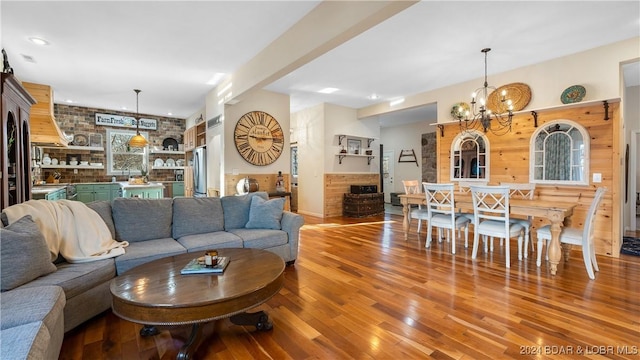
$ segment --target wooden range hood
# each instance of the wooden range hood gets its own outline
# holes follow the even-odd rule
[[[30,113],[30,140],[32,144],[37,145],[59,146],[64,147],[68,146],[68,142],[63,135],[55,120],[54,115],[53,90],[50,86],[32,83],[22,82],[23,87],[36,99],[37,103],[32,106]]]

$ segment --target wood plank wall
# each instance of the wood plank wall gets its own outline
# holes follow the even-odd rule
[[[590,145],[589,186],[560,186],[540,185],[536,186],[536,196],[542,199],[575,202],[579,203],[568,225],[582,228],[588,208],[598,186],[606,186],[608,190],[597,214],[595,225],[596,253],[615,257],[619,257],[622,238],[621,229],[622,216],[620,203],[624,200],[624,189],[620,189],[621,177],[625,175],[621,165],[621,120],[619,112],[620,102],[609,102],[609,120],[604,120],[605,112],[602,102],[585,103],[583,107],[577,104],[538,111],[538,127],[550,121],[562,119],[571,120],[585,127],[590,137]],[[490,133],[485,134],[489,140],[490,158],[490,170],[489,185],[497,185],[501,182],[529,182],[529,149],[530,139],[535,130],[533,115],[529,112],[514,115],[511,133],[501,136],[497,136]],[[439,167],[438,182],[452,182],[450,178],[451,158],[451,144],[460,131],[458,124],[444,125],[444,135],[438,137],[438,161]],[[592,183],[592,173],[602,173],[602,183]],[[542,219],[534,219],[534,228],[539,228],[549,222]],[[536,239],[534,231],[531,239]]]
[[[380,178],[378,173],[350,173],[340,174],[332,173],[324,175],[324,217],[342,216],[343,210],[343,195],[346,193],[350,193],[350,185],[370,185],[374,184],[378,186],[378,191],[380,188]]]
[[[276,192],[276,187],[277,173],[273,174],[241,174],[235,175],[229,174],[225,174],[225,195],[233,195],[237,194],[236,186],[240,180],[247,177],[252,178],[257,180],[259,185],[259,191]],[[291,189],[290,174],[282,174],[284,181],[285,191],[290,193]],[[289,211],[291,208],[290,203],[292,199],[286,198],[285,209]]]

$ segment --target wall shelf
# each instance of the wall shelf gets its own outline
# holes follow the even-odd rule
[[[81,165],[38,165],[43,169],[53,169],[57,168],[62,169],[104,169],[104,166]]]
[[[346,157],[354,157],[367,158],[368,165],[370,165],[371,160],[376,157],[372,155],[348,154],[336,154],[337,157],[338,155],[339,163],[340,164],[342,164],[342,160]]]
[[[151,149],[150,154],[162,154],[179,155],[184,155],[185,153],[184,151],[168,150],[152,150]]]
[[[374,140],[377,140],[375,138],[359,136],[342,134],[337,134],[338,138],[338,145],[341,146],[343,141],[345,138],[364,139],[367,141],[367,148],[370,148],[371,144]]]
[[[40,146],[41,148],[46,149],[67,150],[74,150],[83,151],[81,150],[88,151],[100,151],[104,152],[104,147],[86,146],[78,146],[70,145],[65,147],[51,146]]]
[[[184,169],[184,166],[152,166],[151,169],[154,170],[169,170]]]

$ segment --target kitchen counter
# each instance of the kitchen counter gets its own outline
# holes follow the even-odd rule
[[[122,191],[122,197],[128,198],[132,197],[150,199],[156,199],[163,198],[163,191],[165,186],[161,183],[134,184],[130,184],[127,182],[120,182],[118,183]]]
[[[44,195],[57,191],[66,189],[66,185],[62,185],[56,184],[56,186],[52,185],[40,186],[33,186],[31,191],[33,195],[40,195],[44,194]]]
[[[162,188],[165,186],[161,183],[154,183],[150,182],[145,184],[130,184],[127,182],[119,182],[120,187],[123,189],[133,188],[134,189],[142,189],[147,188],[149,189],[154,188]]]

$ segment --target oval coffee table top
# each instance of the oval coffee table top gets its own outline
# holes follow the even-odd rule
[[[278,292],[283,285],[285,263],[281,257],[266,250],[242,248],[218,249],[219,256],[229,257],[230,262],[222,274],[195,274],[183,275],[179,272],[190,260],[204,255],[204,251],[189,253],[158,259],[134,268],[113,279],[110,285],[112,296],[112,308],[115,314],[126,320],[147,325],[174,325],[204,322],[227,317],[246,311],[265,302]]]

